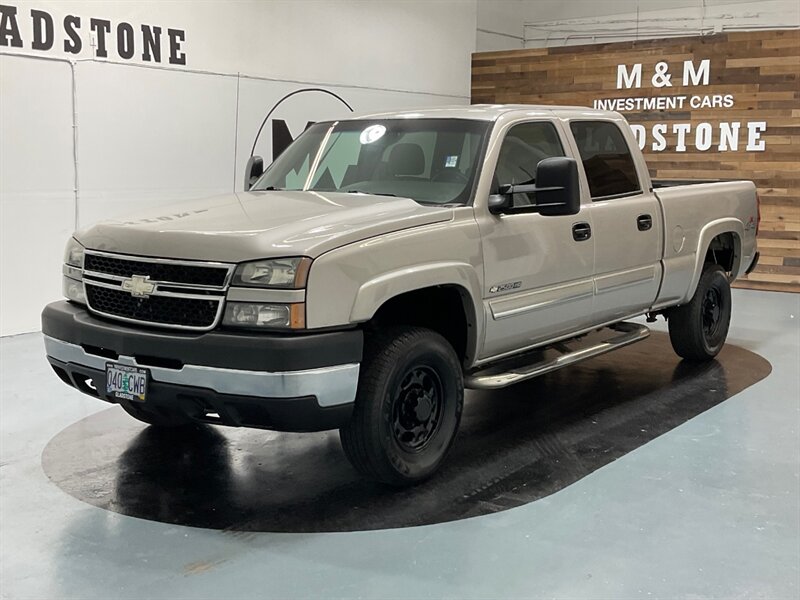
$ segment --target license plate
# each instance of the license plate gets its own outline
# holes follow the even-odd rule
[[[148,373],[146,369],[112,363],[106,363],[106,391],[109,396],[116,399],[145,402],[148,381]]]

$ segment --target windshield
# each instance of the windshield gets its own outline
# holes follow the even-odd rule
[[[310,127],[277,158],[253,187],[253,191],[277,189],[348,192],[408,197],[422,203],[441,204],[466,204],[470,199],[485,136],[490,123],[473,120],[446,119],[389,119],[385,120],[359,120],[317,124]]]

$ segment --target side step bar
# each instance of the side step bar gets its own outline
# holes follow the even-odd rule
[[[489,367],[465,376],[465,387],[473,389],[496,389],[506,387],[620,348],[646,339],[651,331],[645,326],[629,322],[621,322],[601,329],[584,337],[595,339],[591,340],[581,338],[563,341],[540,350],[554,350],[560,354],[552,358],[543,356],[544,352],[530,353],[529,358],[537,358],[536,363],[520,364],[521,357],[513,357]],[[608,337],[611,332],[616,335]],[[578,346],[573,349],[569,345]],[[508,366],[505,370],[504,364]]]

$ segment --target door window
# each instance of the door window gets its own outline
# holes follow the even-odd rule
[[[614,123],[597,121],[573,121],[570,126],[577,143],[592,198],[595,200],[634,194],[641,190],[632,155],[620,129]]]
[[[561,157],[565,155],[556,129],[552,123],[546,122],[531,122],[513,126],[506,136],[501,147],[492,187],[492,193],[498,193],[500,186],[511,184],[530,184],[535,183],[536,167],[541,160],[552,157]],[[527,206],[535,204],[534,194],[521,194],[514,194],[513,206]]]

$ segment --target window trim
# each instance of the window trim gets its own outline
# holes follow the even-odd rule
[[[624,132],[617,122],[608,119],[586,118],[580,119],[569,119],[567,128],[575,143],[575,148],[580,165],[581,170],[586,183],[589,196],[591,202],[600,202],[629,197],[644,195],[645,191],[636,161],[633,156],[630,144],[626,137]],[[580,147],[578,141],[572,128],[572,123],[599,123],[611,125],[616,128],[619,132],[631,158],[638,187],[638,189],[620,193],[601,196],[593,196],[591,192],[591,187],[589,180],[580,151]]]
[[[599,202],[617,199],[638,196],[644,194],[644,190],[640,189],[635,191],[627,192],[622,193],[603,196],[593,197],[590,198],[592,202]]]

